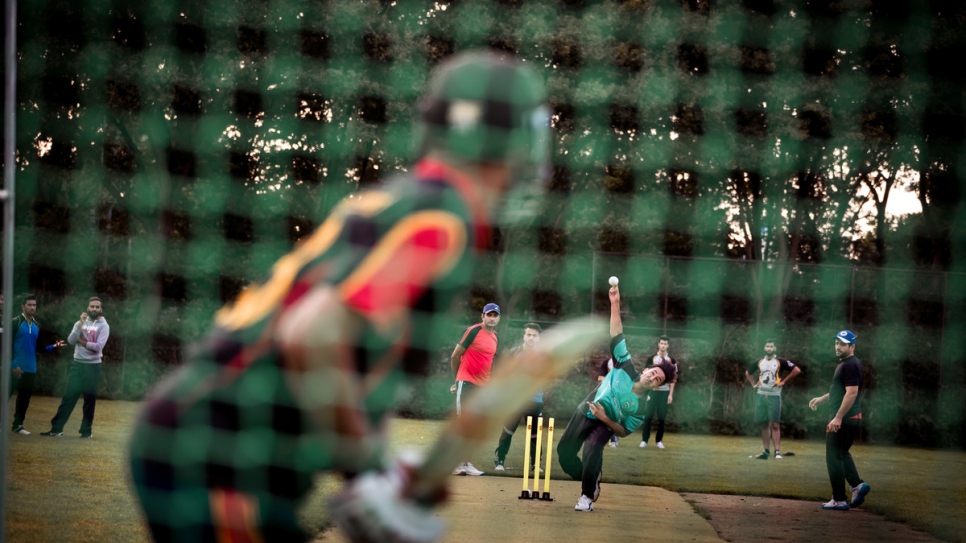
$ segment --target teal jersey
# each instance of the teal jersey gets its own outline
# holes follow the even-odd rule
[[[594,397],[594,402],[601,405],[610,419],[622,425],[629,434],[642,426],[643,420],[642,412],[643,400],[632,392],[632,387],[639,377],[626,346],[626,341],[622,333],[611,340],[611,352],[614,362],[614,369],[608,373],[601,382]],[[586,413],[587,417],[596,420],[595,416],[587,409]]]

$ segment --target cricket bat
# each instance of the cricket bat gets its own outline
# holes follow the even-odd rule
[[[519,356],[504,355],[495,363],[496,368],[487,386],[478,388],[462,405],[462,414],[451,416],[438,440],[426,453],[424,462],[416,471],[413,481],[413,494],[428,496],[444,486],[454,467],[483,445],[492,441],[509,418],[518,412],[535,393],[559,377],[591,349],[608,338],[608,326],[603,318],[585,317],[561,324],[543,333],[539,344]]]

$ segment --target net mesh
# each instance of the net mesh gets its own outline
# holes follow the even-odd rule
[[[438,416],[450,408],[448,355],[464,326],[474,323],[487,300],[503,305],[506,342],[516,343],[527,320],[545,324],[606,308],[606,277],[620,276],[631,351],[644,356],[666,332],[682,365],[682,386],[673,421],[681,430],[753,432],[741,379],[767,336],[779,338],[779,352],[807,370],[785,405],[792,436],[821,432],[821,422],[804,412],[802,398],[826,387],[833,367],[832,337],[842,327],[855,330],[867,369],[869,434],[888,441],[963,444],[963,339],[966,281],[960,256],[964,246],[960,153],[964,137],[960,60],[966,48],[959,24],[966,10],[956,2],[623,0],[520,0],[440,2],[295,0],[170,2],[32,0],[20,3],[17,144],[16,291],[35,291],[49,326],[66,334],[91,293],[102,296],[111,328],[101,393],[116,398],[139,399],[157,378],[185,361],[188,345],[209,330],[213,314],[314,228],[339,200],[413,163],[413,105],[436,62],[455,51],[481,46],[513,52],[547,80],[553,112],[552,176],[532,225],[501,229],[458,311],[451,342],[444,343],[425,390],[403,408],[416,415]],[[590,386],[594,369],[580,366],[548,409],[563,417]],[[63,372],[46,372],[38,385],[54,391]]]

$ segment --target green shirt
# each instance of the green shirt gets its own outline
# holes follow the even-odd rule
[[[601,405],[610,419],[624,427],[627,432],[632,433],[643,425],[643,415],[638,411],[643,411],[643,400],[632,392],[632,387],[639,377],[626,346],[626,341],[622,333],[611,340],[611,351],[614,362],[614,369],[607,374],[601,382],[594,397],[594,402]],[[588,409],[585,414],[592,419],[597,419]]]

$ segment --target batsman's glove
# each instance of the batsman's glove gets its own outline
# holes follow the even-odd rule
[[[431,507],[403,494],[413,471],[413,467],[400,462],[386,471],[364,473],[350,481],[342,492],[330,501],[330,510],[336,523],[353,543],[431,543],[439,540],[444,533],[445,523],[433,513]]]

